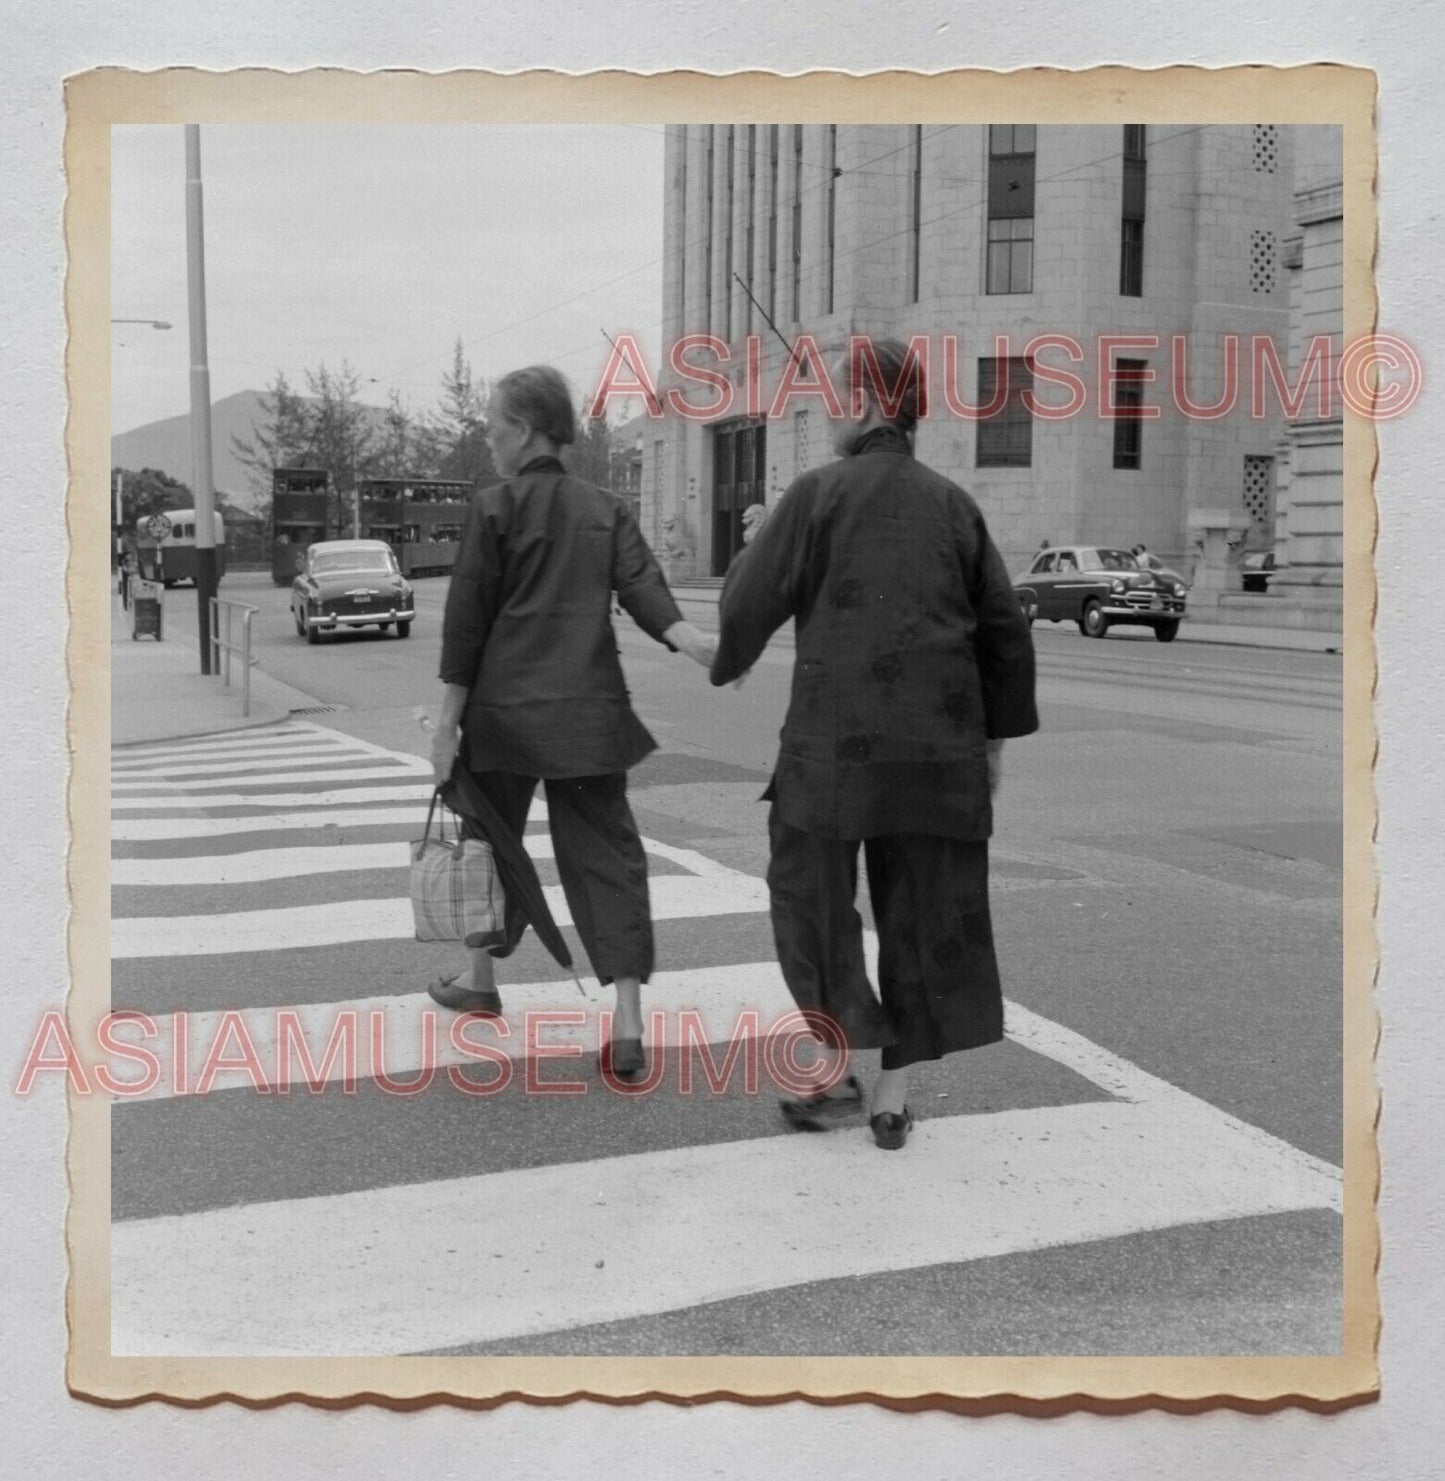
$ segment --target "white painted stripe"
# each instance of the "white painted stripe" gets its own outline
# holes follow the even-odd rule
[[[112,758],[118,761],[154,757],[161,758],[195,752],[206,754],[271,742],[292,743],[314,735],[316,727],[294,725],[278,728],[260,728],[226,733],[210,737],[196,737],[168,742],[132,746],[126,745],[112,747]]]
[[[292,808],[346,806],[370,802],[392,802],[416,799],[426,802],[433,795],[434,783],[429,782],[397,786],[371,785],[324,791],[265,794],[247,793],[210,793],[167,796],[112,796],[112,809],[144,810],[204,809],[232,807],[277,807]]]
[[[231,854],[154,859],[114,859],[110,866],[111,887],[201,886],[255,883],[328,873],[409,867],[410,859],[408,842],[263,849]]]
[[[348,900],[274,909],[185,916],[115,918],[110,926],[113,959],[155,956],[167,957],[285,950],[368,941],[414,939],[414,923],[410,898]],[[660,875],[648,880],[653,920],[765,911],[768,907],[766,884],[741,877],[738,881],[687,875]],[[547,886],[546,895],[559,926],[572,923],[560,886]]]
[[[408,842],[262,849],[230,854],[154,859],[114,859],[109,869],[112,887],[158,887],[253,883],[321,874],[410,867]],[[749,878],[690,850],[676,849],[644,837],[645,850],[708,878]],[[553,858],[553,843],[548,833],[524,834],[524,845],[532,858]]]
[[[212,772],[212,767],[178,768],[163,778],[112,782],[112,793],[167,787],[177,791],[201,791],[230,783],[251,782],[264,786],[313,781],[390,779],[402,780],[431,770],[430,766],[417,762],[405,765],[395,764],[386,767],[360,766],[344,769],[294,770],[294,762],[278,762],[273,765],[265,764],[241,777],[233,772],[208,775],[205,780],[171,781],[170,777]]]
[[[477,1065],[477,1055],[451,1043],[451,1026],[460,1016],[436,1005],[423,991],[401,996],[380,996],[337,1002],[239,1010],[230,1014],[255,1048],[264,1084],[305,1090],[302,1067],[293,1050],[286,1066],[281,1064],[279,1013],[294,1014],[312,1062],[327,1084],[352,1076],[365,1080],[380,1071],[397,1078],[413,1076],[425,1066]],[[798,1028],[793,1003],[775,961],[656,973],[645,990],[649,1044],[674,1051],[682,1041],[720,1045]],[[527,1057],[527,1015],[546,1010],[581,1010],[586,1016],[582,1023],[548,1025],[539,1032],[545,1045],[576,1045],[595,1053],[602,1035],[598,1013],[611,1007],[612,993],[589,979],[582,997],[572,979],[503,985],[505,1030],[485,1024],[465,1029],[472,1041],[489,1042],[515,1061]],[[143,1046],[159,1057],[163,1069],[156,1085],[144,1093],[115,1098],[126,1102],[173,1098],[174,1014],[155,1017],[156,1036],[144,1039],[132,1025],[117,1029],[118,1037]],[[204,1062],[221,1036],[223,1012],[186,1013],[189,1074],[183,1094],[195,1094]],[[324,1066],[326,1046],[332,1034],[355,1036],[355,1061]],[[243,1071],[221,1070],[210,1088],[217,1091],[254,1085]],[[117,1079],[135,1079],[134,1063],[117,1060],[112,1068]],[[380,1033],[382,1058],[372,1060],[372,1032]],[[721,1067],[721,1049],[712,1058]]]
[[[336,827],[412,824],[419,830],[424,819],[424,812],[419,819],[416,806],[396,807],[381,806],[368,810],[324,810],[223,818],[113,818],[111,825],[112,841],[147,841],[220,836],[262,831],[299,831]]]
[[[1240,1136],[1227,1118],[1182,1116],[1173,1104],[1104,1102],[920,1121],[903,1153],[879,1155],[865,1129],[670,1149],[607,1159],[116,1223],[111,1236],[111,1348],[117,1356],[366,1356],[498,1340],[675,1310],[794,1285],[987,1258],[1195,1223],[1334,1206],[1337,1189],[1283,1145]],[[879,1239],[879,1209],[907,1209]],[[405,1272],[405,1299],[397,1300],[398,1272]],[[588,1094],[610,1093],[594,1080]]]
[[[344,809],[288,812],[240,817],[214,818],[112,818],[111,837],[113,841],[145,841],[220,836],[262,831],[301,831],[321,828],[378,825],[415,824],[419,831],[425,820],[425,811],[418,813],[416,806],[398,807],[378,806],[372,809]],[[547,817],[545,802],[535,798],[527,819],[529,824],[545,821]],[[262,797],[254,799],[259,806],[267,800]]]
[[[329,741],[306,738],[283,745],[233,751],[208,759],[207,768],[221,771],[251,769],[245,763],[256,763],[275,760],[290,761],[314,756],[320,760],[333,759],[341,755],[355,754],[358,759],[374,760],[367,753],[350,753],[345,746]],[[112,760],[112,778],[129,779],[171,775],[177,765],[199,764],[203,758],[197,753],[187,753],[173,761],[155,760],[129,763]]]
[[[1174,1113],[1229,1123],[1234,1135],[1272,1146],[1287,1146],[1261,1129],[1234,1117],[1055,1022],[1014,1003],[1007,1003],[1007,1035],[1021,1045],[1062,1064],[1116,1098],[1133,1103],[1158,1105],[1168,1102]],[[1342,1207],[1342,1172],[1337,1166],[1295,1148],[1288,1148],[1304,1167],[1334,1184],[1329,1206],[1339,1211]]]

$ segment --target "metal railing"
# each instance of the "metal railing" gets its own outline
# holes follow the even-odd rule
[[[249,716],[250,670],[258,660],[251,653],[251,622],[259,608],[245,603],[217,597],[210,597],[210,651],[212,672],[221,674],[225,686],[229,687],[231,680],[231,659],[234,654],[240,661],[242,672],[242,715]],[[234,642],[234,616],[238,612],[242,615],[240,644]]]

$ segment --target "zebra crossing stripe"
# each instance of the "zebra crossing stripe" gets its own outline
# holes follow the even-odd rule
[[[111,950],[113,959],[272,952],[367,941],[413,939],[415,929],[410,899],[405,897],[347,900],[272,909],[179,916],[115,918],[111,924]],[[656,876],[648,881],[653,920],[759,912],[769,908],[766,884],[745,876],[727,879],[672,874]],[[546,886],[545,892],[558,925],[572,923],[561,886]]]
[[[387,779],[400,781],[422,773],[431,774],[431,767],[419,762],[412,765],[364,766],[341,769],[336,768],[308,771],[266,769],[250,772],[243,778],[231,776],[230,781],[251,781],[263,786],[300,782],[343,780],[368,780]],[[203,780],[171,781],[171,777],[196,772],[212,772],[211,767],[181,768],[169,773],[163,778],[112,782],[112,793],[168,787],[180,792],[204,790],[226,784],[228,776],[211,774]]]
[[[111,860],[110,879],[112,887],[204,886],[251,883],[322,874],[409,867],[410,855],[407,841],[253,850],[239,853],[175,858]],[[645,850],[702,876],[716,878],[747,877],[700,854],[642,838]],[[549,833],[527,833],[522,840],[530,856],[549,860],[555,854]]]
[[[1188,1224],[1338,1206],[1338,1185],[1281,1142],[1242,1135],[1232,1121],[1187,1097],[1159,1101],[1107,1101],[920,1121],[902,1155],[880,1156],[865,1131],[684,1146],[617,1157],[119,1222],[111,1233],[111,1346],[116,1356],[372,1356],[508,1339],[676,1310],[773,1289],[986,1258]],[[879,1239],[879,1210],[908,1209]]]
[[[245,793],[192,793],[170,796],[112,796],[112,808],[121,810],[160,809],[170,810],[239,807],[280,807],[295,808],[341,806],[370,802],[391,802],[418,799],[424,802],[431,797],[435,787],[431,781],[397,786],[370,785],[326,791],[269,794]]]

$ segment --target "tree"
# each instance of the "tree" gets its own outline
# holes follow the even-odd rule
[[[463,479],[481,487],[497,481],[498,477],[487,440],[488,429],[487,412],[488,394],[485,382],[474,380],[471,366],[465,357],[462,342],[459,336],[455,342],[452,368],[442,376],[443,393],[440,407],[425,421],[434,452],[437,477]]]
[[[337,487],[343,490],[354,488],[357,479],[367,477],[372,471],[377,454],[376,437],[371,410],[358,402],[359,380],[349,363],[344,360],[339,370],[332,373],[323,362],[317,370],[306,372],[307,386],[312,400],[311,417],[310,465],[326,469],[331,473]]]
[[[579,436],[576,442],[564,452],[564,460],[569,471],[575,475],[605,489],[612,488],[612,442],[611,427],[604,416],[583,421],[579,427]]]
[[[374,471],[377,476],[385,477],[422,476],[429,470],[429,450],[424,448],[420,430],[401,400],[400,393],[393,389],[383,416],[380,437],[376,453]]]
[[[257,515],[268,521],[270,516],[273,468],[288,466],[305,466],[314,440],[314,417],[304,398],[293,390],[284,373],[278,370],[272,385],[259,397],[266,422],[255,427],[252,438],[231,437],[233,455],[247,468],[255,497],[253,501]]]
[[[116,478],[121,478],[122,533],[134,536],[138,520],[157,513],[188,509],[195,505],[189,486],[160,470],[147,468],[136,471],[113,467],[112,472],[112,508]]]

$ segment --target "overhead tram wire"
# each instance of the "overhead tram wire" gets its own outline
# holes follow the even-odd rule
[[[682,259],[691,248],[699,246],[708,240],[709,233],[686,240],[680,247],[571,296],[556,301],[534,313],[464,342],[462,348],[466,350],[543,318],[559,309],[581,301],[640,273]],[[444,358],[450,351],[443,352],[406,364],[379,378],[386,381],[396,381],[411,370],[430,365]],[[828,186],[836,176],[829,170],[824,180],[795,192],[785,204],[789,209],[807,196]],[[863,167],[879,162],[912,147],[911,142],[864,160]],[[933,137],[961,125],[944,125],[928,137]],[[856,173],[845,169],[841,174]]]
[[[1036,183],[1049,183],[1064,178],[1081,170],[1123,158],[1123,151],[1119,150],[1039,178]],[[928,226],[983,205],[988,198],[985,191],[967,202],[920,223],[921,226]],[[913,228],[906,227],[869,241],[838,255],[849,256],[882,244],[909,233]],[[1199,125],[1181,129],[1154,142],[1164,143],[1199,132],[1211,125]],[[552,357],[557,361],[565,361],[589,352],[593,348],[591,343]],[[648,331],[661,331],[666,321],[656,320],[645,326]],[[769,318],[770,325],[787,347],[786,339]],[[748,285],[743,283],[744,290],[756,305]]]

